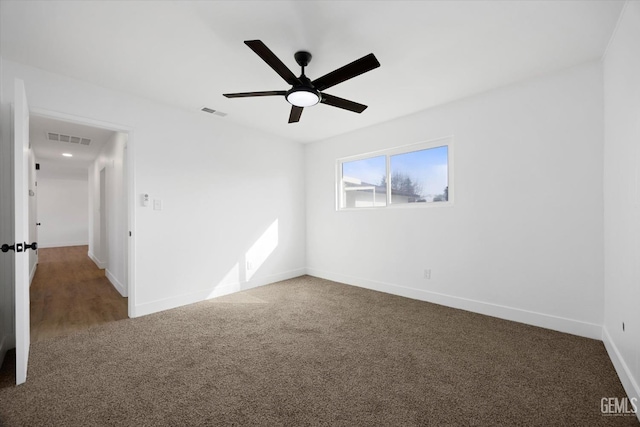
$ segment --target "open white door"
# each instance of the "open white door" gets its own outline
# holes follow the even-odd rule
[[[30,343],[30,308],[29,285],[29,262],[28,249],[32,246],[27,241],[29,237],[29,206],[28,193],[29,189],[28,170],[29,140],[29,113],[24,84],[23,80],[15,79],[14,106],[14,184],[15,270],[15,326],[16,348],[16,384],[23,384],[26,380]]]

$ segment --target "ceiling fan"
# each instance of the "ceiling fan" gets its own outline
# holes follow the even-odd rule
[[[367,106],[322,92],[333,86],[376,68],[381,65],[372,53],[312,81],[304,74],[304,70],[313,56],[308,51],[300,51],[295,53],[294,58],[302,69],[301,75],[297,78],[278,57],[260,40],[251,40],[243,42],[248,46],[288,83],[292,86],[289,90],[236,93],[222,94],[228,98],[254,97],[265,96],[283,96],[292,106],[288,123],[294,123],[299,121],[304,107],[308,107],[321,103],[335,107],[359,113],[365,110]]]

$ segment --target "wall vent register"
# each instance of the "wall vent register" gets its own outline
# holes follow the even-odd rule
[[[70,143],[89,146],[91,142],[91,139],[82,137],[63,134],[51,132],[46,132],[46,136],[49,141],[53,141]]]
[[[227,113],[222,112],[218,110],[213,109],[205,106],[201,108],[201,111],[218,116],[223,117],[227,116]]]

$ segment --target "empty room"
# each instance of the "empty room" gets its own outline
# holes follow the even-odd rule
[[[365,425],[638,425],[640,398],[640,2],[636,1],[56,1],[0,1],[0,425]],[[83,275],[58,264],[63,276],[54,276],[47,262],[54,246],[78,248],[75,257],[95,267],[122,313],[105,323],[81,320],[59,333],[44,335],[31,327],[41,309],[61,304],[55,298],[73,277],[85,295]],[[79,209],[88,239],[62,238],[62,226],[39,232],[39,202],[71,200],[71,195],[51,192],[46,162],[62,163],[69,152],[84,160],[73,188],[88,187]],[[119,143],[116,158],[90,151],[90,144],[63,145],[62,133],[89,139],[92,128]],[[63,313],[90,313],[72,299]],[[45,284],[49,296],[34,300]]]

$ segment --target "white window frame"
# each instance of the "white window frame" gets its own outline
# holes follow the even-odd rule
[[[450,207],[454,202],[454,154],[454,140],[453,136],[449,136],[431,140],[399,146],[387,149],[374,151],[347,157],[343,157],[336,160],[336,182],[335,207],[336,211],[354,211],[388,209],[392,209]],[[435,148],[443,146],[447,146],[447,155],[448,165],[447,169],[448,193],[448,200],[440,202],[416,203],[392,203],[390,171],[391,167],[391,156]],[[343,181],[342,177],[343,163],[366,159],[381,156],[385,156],[386,162],[387,186],[385,206],[358,207],[343,207],[345,191],[343,187]]]

